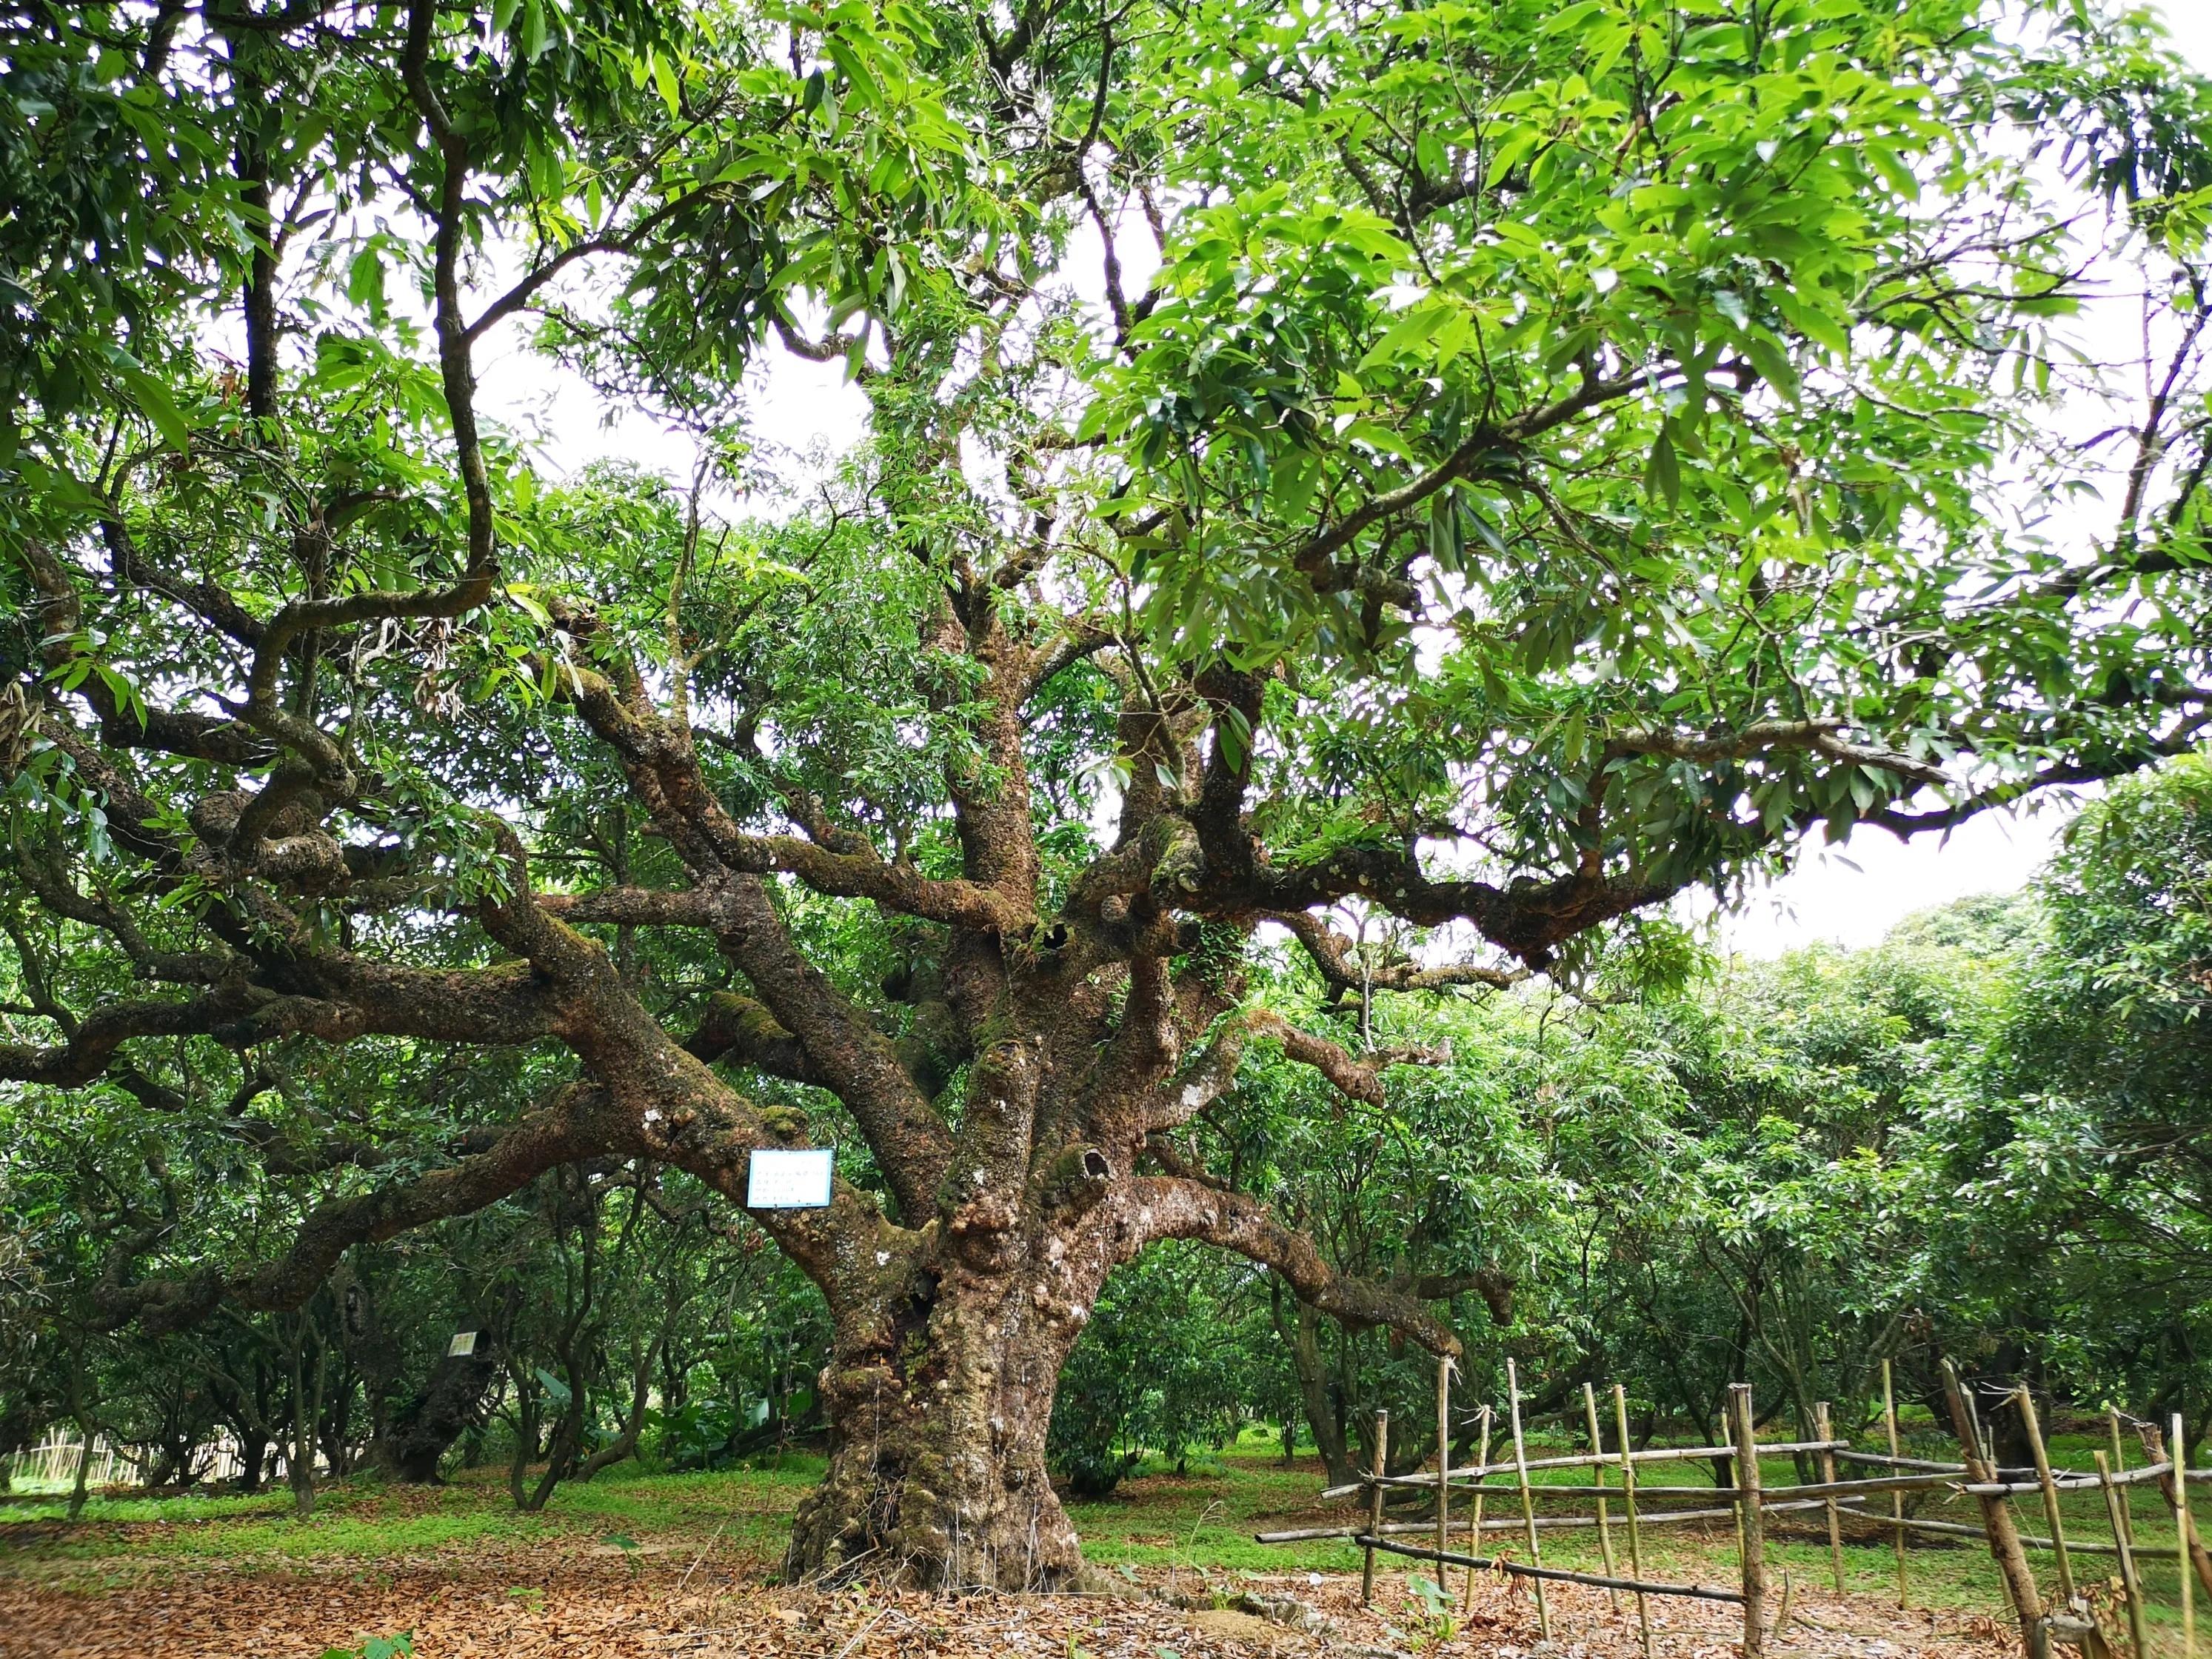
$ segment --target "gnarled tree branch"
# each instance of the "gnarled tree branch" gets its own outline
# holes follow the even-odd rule
[[[1132,1181],[1129,1201],[1130,1227],[1126,1259],[1147,1243],[1170,1238],[1195,1239],[1243,1256],[1278,1272],[1302,1300],[1353,1328],[1389,1328],[1440,1355],[1457,1356],[1464,1350],[1458,1337],[1414,1295],[1340,1273],[1328,1265],[1311,1237],[1276,1220],[1267,1206],[1247,1196],[1173,1176],[1150,1176]]]

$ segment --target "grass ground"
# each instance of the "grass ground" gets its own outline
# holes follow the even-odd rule
[[[74,1526],[59,1496],[0,1503],[0,1613],[11,1595],[22,1607],[0,1620],[0,1654],[258,1652],[231,1629],[213,1646],[133,1647],[135,1618],[221,1582],[220,1602],[234,1608],[268,1597],[263,1627],[279,1632],[270,1652],[321,1653],[318,1643],[359,1635],[362,1626],[291,1626],[301,1606],[410,1607],[465,1584],[506,1618],[545,1618],[547,1607],[618,1605],[628,1592],[687,1593],[710,1583],[751,1595],[769,1578],[793,1507],[819,1472],[818,1459],[792,1453],[777,1467],[678,1475],[623,1468],[558,1490],[542,1515],[517,1515],[492,1471],[473,1472],[441,1488],[397,1488],[366,1478],[328,1486],[310,1519],[294,1518],[287,1493],[162,1498],[96,1496]],[[1244,1586],[1308,1586],[1326,1601],[1359,1568],[1358,1551],[1345,1541],[1259,1546],[1255,1530],[1343,1523],[1348,1506],[1320,1504],[1321,1470],[1310,1457],[1284,1466],[1275,1440],[1255,1436],[1182,1468],[1145,1464],[1110,1498],[1072,1506],[1091,1560],[1136,1585],[1217,1601]],[[1828,1550],[1817,1512],[1808,1522],[1775,1525],[1768,1555],[1777,1584],[1786,1571],[1800,1607],[1850,1607],[1859,1620],[1895,1618],[1896,1557],[1887,1535],[1847,1525],[1845,1600],[1833,1599]],[[1994,1567],[1978,1543],[1950,1548],[1917,1542],[1906,1553],[1911,1614],[1964,1639],[2001,1630],[2006,1608]],[[1646,1577],[1732,1584],[1737,1575],[1735,1528],[1727,1522],[1644,1534]],[[1384,1616],[1401,1650],[1440,1644],[1411,1583],[1428,1568],[1387,1560]],[[2172,1562],[2145,1563],[2153,1656],[2179,1655],[2178,1570]],[[1546,1563],[1596,1571],[1602,1565],[1598,1537],[1588,1531],[1544,1534]],[[2135,1537],[2142,1545],[2171,1547],[2175,1529],[2151,1487],[2132,1492]],[[2069,1537],[2109,1540],[2100,1500],[2094,1493],[2066,1500]],[[67,1644],[40,1635],[64,1610],[104,1637]],[[1978,1521],[1971,1499],[1920,1503],[1923,1515]],[[2116,1571],[2112,1557],[2076,1557],[2077,1578],[2102,1581]],[[1708,1468],[1666,1465],[1670,1486],[1710,1480]],[[1489,1551],[1526,1559],[1518,1539],[1491,1533]],[[1510,1487],[1488,1500],[1491,1517],[1518,1513]],[[1770,1486],[1796,1479],[1788,1459],[1765,1464]],[[1139,1659],[1192,1648],[1137,1644]],[[2062,1443],[2060,1462],[2087,1463],[2087,1452]],[[1456,1516],[1455,1547],[1464,1548],[1464,1510]],[[1454,1632],[1454,1648],[1474,1638],[1473,1625]],[[283,1586],[318,1586],[305,1601]],[[2034,1560],[2048,1584],[2050,1557]]]

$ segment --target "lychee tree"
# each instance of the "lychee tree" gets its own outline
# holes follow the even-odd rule
[[[2208,715],[2202,556],[2206,94],[2134,22],[2078,6],[1905,0],[1177,7],[1053,0],[977,13],[921,5],[249,3],[21,9],[4,24],[0,512],[11,557],[0,726],[9,1025],[0,1062],[22,1109],[64,1121],[85,1094],[128,1101],[146,1142],[246,1142],[271,1155],[270,1201],[211,1258],[185,1259],[174,1217],[119,1210],[101,1226],[100,1316],[161,1328],[307,1299],[353,1246],[489,1205],[564,1164],[680,1170],[741,1208],[755,1150],[837,1142],[830,1205],[750,1218],[818,1286],[834,1320],[829,1470],[795,1522],[792,1574],[887,1569],[931,1584],[1065,1584],[1083,1564],[1043,1460],[1055,1380],[1109,1273],[1166,1239],[1247,1257],[1319,1314],[1455,1352],[1436,1301],[1493,1273],[1352,1279],[1179,1134],[1222,1100],[1255,1044],[1372,1105],[1427,1054],[1376,1044],[1376,999],[1463,994],[1575,967],[1602,933],[1868,823],[1905,836],[2192,747]],[[477,409],[480,386],[530,353],[664,419],[699,460],[672,482],[611,466],[561,479]],[[871,412],[866,444],[803,493],[744,397],[746,366],[769,352],[845,365]],[[1255,991],[1249,963],[1274,941],[1301,951],[1350,1018],[1312,1030]],[[167,1164],[169,1206],[225,1203]]]

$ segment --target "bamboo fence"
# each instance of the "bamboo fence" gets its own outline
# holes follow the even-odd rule
[[[1990,1547],[2020,1624],[2027,1659],[2046,1659],[2056,1644],[2100,1658],[2110,1651],[2072,1573],[2075,1556],[2115,1556],[2135,1653],[2144,1654],[2142,1593],[2136,1563],[2182,1558],[2181,1656],[2196,1659],[2192,1575],[2212,1591],[2212,1566],[2190,1516],[2189,1486],[2212,1481],[2212,1470],[2176,1469],[2154,1428],[2142,1431],[2154,1461],[2130,1469],[2122,1461],[2117,1413],[2112,1418],[2112,1450],[2096,1452],[2093,1471],[2052,1468],[2030,1401],[2014,1395],[2036,1461],[2032,1468],[1998,1467],[1986,1455],[1984,1433],[1972,1397],[1945,1370],[1961,1462],[1905,1457],[1899,1453],[1893,1388],[1884,1365],[1885,1454],[1861,1450],[1832,1433],[1813,1440],[1759,1443],[1749,1385],[1729,1389],[1727,1444],[1629,1449],[1626,1395],[1614,1387],[1615,1446],[1604,1447],[1594,1391],[1585,1390],[1589,1453],[1528,1457],[1516,1367],[1508,1361],[1508,1401],[1502,1413],[1481,1406],[1482,1447],[1473,1464],[1449,1463],[1449,1362],[1440,1364],[1436,1393],[1441,1448],[1436,1469],[1394,1475],[1376,1472],[1322,1492],[1323,1498],[1361,1498],[1364,1515],[1357,1524],[1258,1533],[1261,1544],[1347,1540],[1364,1550],[1363,1596],[1371,1600],[1377,1553],[1464,1571],[1492,1571],[1532,1581],[1542,1635],[1552,1636],[1545,1584],[1571,1583],[1635,1596],[1645,1655],[1652,1651],[1647,1597],[1668,1596],[1734,1603],[1743,1608],[1745,1659],[1759,1659],[1788,1607],[1769,1621],[1765,1517],[1819,1513],[1838,1590],[1844,1587],[1840,1518],[1893,1530],[1898,1540],[1898,1605],[1907,1605],[1904,1539],[1908,1533],[1982,1540]],[[1661,1582],[1644,1576],[1642,1538],[1652,1528],[1733,1518],[1741,1542],[1735,1585]],[[2180,1544],[2172,1548],[2136,1543],[2123,1493],[2138,1485],[2155,1485],[2172,1511]],[[1548,1533],[1595,1528],[1607,1571],[1589,1572],[1544,1565],[1541,1540]],[[1708,1486],[1646,1485],[1641,1471],[1671,1462],[1729,1458],[1735,1484]],[[2113,1541],[2067,1535],[2057,1499],[2067,1492],[2102,1495]],[[1976,1498],[1983,1525],[1906,1516],[1902,1502],[1908,1492]],[[1821,1480],[1773,1487],[1761,1483],[1759,1459],[1802,1453],[1816,1458]],[[1392,1492],[1436,1496],[1434,1516],[1403,1523],[1384,1520],[1385,1500]],[[2047,1606],[2025,1559],[2029,1550],[2056,1557],[2057,1595]],[[2012,1517],[2013,1498],[2036,1498],[2048,1535],[2021,1531]],[[1489,1534],[1518,1534],[1526,1561],[1485,1554],[1482,1540]],[[1590,1470],[1589,1485],[1535,1485],[1531,1472]],[[1510,1460],[1492,1461],[1490,1425],[1500,1417],[1510,1426]],[[1536,1498],[1591,1504],[1594,1515],[1537,1515]],[[1491,1481],[1510,1476],[1514,1512],[1484,1516],[1486,1497],[1510,1490]],[[1624,1573],[1614,1559],[1614,1516],[1625,1524],[1631,1565]],[[1376,1469],[1387,1468],[1388,1415],[1376,1415]],[[1455,1492],[1466,1547],[1449,1547]],[[1839,1479],[1838,1465],[1880,1472]],[[2174,1446],[2185,1445],[2178,1416],[2171,1424]],[[1819,1403],[1814,1421],[1826,1427],[1830,1407]],[[1692,1504],[1650,1510],[1652,1500]]]
[[[9,1483],[13,1486],[33,1489],[73,1486],[83,1450],[82,1441],[56,1432],[38,1444],[0,1460],[6,1464]],[[87,1479],[88,1488],[97,1489],[116,1483],[119,1471],[134,1468],[131,1458],[103,1437],[94,1439]]]
[[[14,1454],[0,1455],[0,1468],[10,1487],[25,1493],[73,1486],[82,1448],[82,1440],[63,1428],[54,1427],[36,1444]],[[112,1441],[104,1435],[96,1435],[87,1474],[87,1489],[96,1491],[115,1486],[143,1486],[156,1455],[152,1447]],[[190,1468],[185,1485],[211,1486],[237,1480],[246,1472],[243,1453],[235,1437],[227,1433],[201,1445]],[[279,1443],[264,1450],[268,1479],[281,1479],[288,1461],[288,1450]],[[319,1448],[316,1465],[319,1474],[327,1473],[328,1464]]]

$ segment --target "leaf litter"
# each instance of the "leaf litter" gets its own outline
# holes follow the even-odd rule
[[[9,1659],[309,1659],[405,1632],[418,1659],[1293,1659],[1334,1655],[1418,1659],[1641,1659],[1632,1601],[1613,1608],[1605,1592],[1561,1584],[1547,1589],[1556,1639],[1544,1643],[1526,1583],[1485,1573],[1465,1609],[1455,1576],[1446,1616],[1411,1574],[1383,1574],[1373,1607],[1362,1608],[1356,1577],[1303,1573],[1216,1575],[1197,1595],[1186,1570],[1170,1603],[1168,1574],[1139,1575],[1116,1595],[949,1596],[861,1584],[830,1589],[765,1586],[767,1559],[738,1550],[706,1564],[673,1553],[616,1563],[588,1553],[533,1559],[531,1553],[474,1547],[380,1565],[251,1573],[200,1564],[154,1564],[130,1580],[100,1586],[0,1568],[0,1655]],[[1879,1598],[1800,1595],[1788,1628],[1770,1637],[1769,1652],[1855,1659],[2000,1659],[2010,1647],[1995,1622],[1977,1615],[1899,1611]],[[1739,1650],[1740,1621],[1726,1605],[1653,1601],[1655,1652],[1663,1659],[1721,1659]]]

